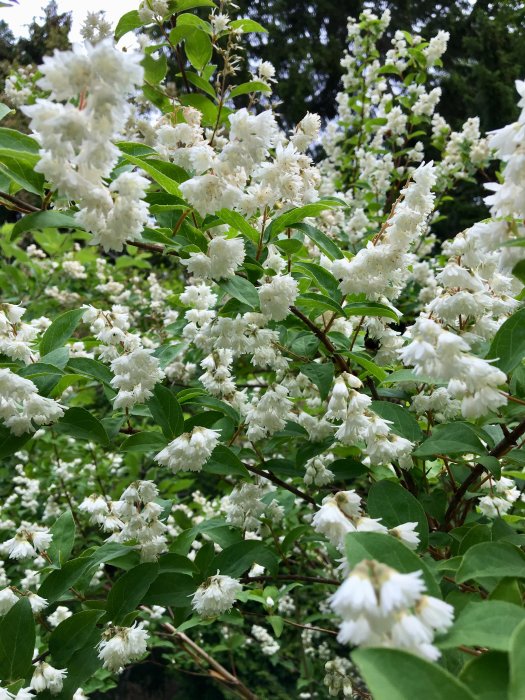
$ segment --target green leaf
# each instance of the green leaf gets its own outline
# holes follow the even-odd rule
[[[79,357],[74,357],[68,360],[67,367],[75,372],[92,378],[100,382],[112,391],[114,391],[110,384],[113,378],[113,376],[110,369],[100,361],[91,358]]]
[[[270,240],[276,236],[287,228],[292,228],[296,224],[303,221],[306,218],[319,216],[323,211],[341,206],[340,203],[334,200],[320,200],[320,201],[291,209],[273,219],[266,230],[267,240]]]
[[[406,407],[386,401],[373,401],[370,408],[383,419],[390,421],[392,431],[397,434],[413,442],[421,441],[424,437],[424,434],[420,428],[418,422]]]
[[[467,550],[456,576],[456,582],[461,583],[471,579],[478,580],[494,577],[498,578],[511,577],[525,578],[525,555],[519,547],[505,542],[481,542]]]
[[[419,570],[423,571],[423,578],[429,594],[441,599],[440,588],[425,562],[399,540],[390,535],[371,532],[353,532],[346,535],[346,553],[350,567],[355,566],[364,559],[375,559],[403,573],[408,573]]]
[[[200,71],[204,69],[211,59],[213,50],[211,40],[208,34],[196,28],[193,32],[186,37],[185,44],[185,51],[188,58],[193,67]]]
[[[303,223],[295,223],[292,228],[299,230],[306,234],[318,247],[328,257],[332,260],[344,258],[344,255],[336,243],[330,239],[327,235],[317,228],[309,224]]]
[[[300,372],[308,377],[318,388],[322,399],[326,399],[332,385],[334,374],[334,366],[330,361],[322,364],[313,362],[300,367]]]
[[[246,279],[237,275],[225,280],[221,280],[218,284],[228,295],[255,309],[259,307],[259,296],[257,290],[253,284]]]
[[[107,612],[110,620],[115,624],[120,624],[125,615],[139,606],[147,592],[151,584],[157,577],[159,573],[159,567],[157,563],[143,563],[129,570],[116,581],[108,595],[107,604]]]
[[[63,346],[70,337],[78,325],[86,309],[74,309],[65,312],[56,318],[46,330],[40,342],[39,350],[42,356],[47,354],[59,347]]]
[[[231,227],[245,235],[250,240],[256,244],[259,240],[260,233],[248,223],[240,213],[226,209],[221,209],[218,213],[218,215],[222,221]]]
[[[242,18],[230,22],[230,27],[234,29],[240,29],[243,33],[258,32],[267,33],[267,31],[262,25],[255,21],[247,18]]]
[[[407,382],[412,382],[416,384],[421,384],[425,383],[432,384],[436,383],[434,379],[430,377],[426,377],[422,375],[417,375],[413,370],[405,369],[397,370],[386,376],[382,383],[385,384],[391,384]]]
[[[76,229],[81,228],[77,223],[73,217],[58,211],[42,211],[26,215],[16,222],[11,233],[11,241],[19,235],[27,231],[49,228],[67,228]]]
[[[346,356],[353,362],[357,363],[371,375],[375,377],[380,382],[384,380],[387,374],[383,368],[378,365],[368,358],[363,356],[361,353],[345,352]]]
[[[392,528],[406,522],[417,522],[417,530],[421,541],[419,549],[426,550],[428,543],[428,522],[423,508],[416,498],[399,484],[388,480],[382,480],[372,485],[369,491],[367,502],[367,509],[370,516],[374,518],[381,518],[384,525]]]
[[[463,645],[472,647],[476,646],[485,647],[500,651],[509,651],[511,644],[512,634],[518,625],[525,620],[525,611],[522,607],[503,601],[484,600],[480,602],[470,602],[462,611],[448,634],[437,642],[439,648],[451,648]]]
[[[307,292],[300,295],[297,300],[296,305],[301,306],[311,307],[316,311],[318,316],[326,311],[332,311],[341,316],[345,316],[345,310],[329,296],[316,293],[311,293]]]
[[[5,116],[12,113],[13,115],[15,112],[15,110],[0,102],[0,120],[3,120]]]
[[[117,41],[128,32],[143,26],[143,23],[140,18],[137,10],[133,10],[123,15],[119,20],[115,29],[115,40]]]
[[[25,433],[19,436],[15,436],[10,430],[2,425],[0,425],[0,458],[3,458],[13,454],[22,448],[24,444],[28,442],[31,438],[31,433]]]
[[[159,58],[155,59],[150,55],[146,54],[141,62],[144,69],[144,75],[146,82],[153,84],[161,82],[167,74],[167,59],[165,54],[161,54]]]
[[[16,130],[2,127],[0,130],[0,148],[5,149],[10,149],[14,151],[19,151],[38,155],[40,147],[39,143],[31,137]]]
[[[37,593],[47,599],[49,604],[51,604],[60,598],[70,587],[75,585],[76,581],[82,576],[95,569],[99,564],[113,560],[126,554],[130,551],[129,547],[117,543],[109,542],[96,549],[93,553],[88,556],[79,557],[69,561],[60,569],[51,571],[43,581]]]
[[[216,7],[216,3],[211,0],[175,0],[172,4],[170,2],[170,10],[174,13],[178,13],[183,12],[189,9],[200,7]]]
[[[230,448],[224,445],[217,445],[210,457],[208,461],[203,467],[203,471],[210,473],[222,475],[239,476],[246,478],[249,477],[249,472],[245,466]]]
[[[39,159],[38,155],[9,149],[0,149],[0,173],[3,173],[22,188],[38,196],[43,195],[44,185],[44,177],[34,169]]]
[[[184,432],[184,419],[181,408],[173,392],[161,384],[157,384],[154,389],[153,396],[148,402],[148,406],[155,421],[161,428],[165,436],[168,440],[172,440]]]
[[[50,530],[53,537],[52,541],[47,551],[49,557],[53,563],[62,566],[69,557],[73,548],[75,537],[75,522],[71,510],[67,510],[56,520]]]
[[[232,89],[228,95],[228,99],[232,99],[239,96],[247,94],[258,92],[271,92],[271,87],[265,83],[258,81],[249,81],[236,86]]]
[[[31,673],[33,656],[36,639],[35,625],[31,606],[27,597],[21,597],[0,621],[0,679],[5,682],[24,678]]]
[[[275,553],[260,541],[246,540],[228,547],[215,557],[210,565],[208,575],[216,574],[217,570],[221,573],[237,578],[250,569],[253,564],[258,563],[269,569],[276,565],[278,560]]]
[[[191,71],[186,71],[186,79],[191,83],[207,94],[213,99],[217,97],[214,89],[212,85],[202,77]]]
[[[56,667],[61,668],[67,666],[70,660],[77,651],[85,647],[90,641],[98,621],[104,614],[104,610],[85,610],[75,614],[61,622],[52,632],[49,638],[49,649]]]
[[[396,649],[366,648],[352,652],[352,659],[357,666],[372,694],[374,700],[413,700],[421,698],[428,700],[477,700],[468,688],[451,674],[444,669],[411,653]]]
[[[180,196],[180,192],[178,184],[188,179],[188,175],[179,167],[174,164],[156,159],[152,159],[140,158],[124,152],[124,159],[133,164],[139,167],[149,174],[155,182],[161,186],[164,190],[170,194]],[[121,144],[119,144],[120,151],[123,151]]]
[[[510,643],[510,682],[508,700],[522,700],[525,696],[525,620],[523,620],[514,630],[511,636]]]
[[[83,440],[94,441],[104,446],[109,446],[109,438],[103,424],[92,414],[86,409],[79,407],[72,407],[67,410],[62,418],[52,427],[59,432],[64,433]]]
[[[459,680],[469,687],[469,688],[475,695],[477,700],[503,700],[518,700],[518,697],[514,698],[509,698],[507,694],[509,681],[509,666],[506,654],[492,651],[484,653],[468,662],[462,670],[459,676]],[[522,693],[521,698],[524,697]]]
[[[523,308],[515,313],[501,325],[494,337],[487,356],[488,359],[494,359],[494,363],[499,369],[508,374],[519,364],[525,355],[525,309]]]
[[[167,443],[165,438],[159,432],[141,432],[130,436],[124,440],[120,448],[122,451],[126,452],[145,453],[158,452],[164,448]]]
[[[209,98],[202,94],[198,93],[188,93],[186,94],[180,95],[180,103],[186,106],[191,106],[200,111],[202,115],[204,125],[211,126],[215,124],[218,116],[218,108]]]
[[[344,306],[345,313],[349,316],[373,316],[386,317],[398,322],[399,318],[393,309],[383,304],[376,302],[370,302],[355,302],[349,303]]]
[[[305,262],[301,262],[294,265],[294,269],[303,273],[317,284],[320,289],[326,291],[338,304],[341,299],[341,294],[339,290],[339,284],[333,275],[320,265],[313,263]]]
[[[432,431],[430,437],[425,440],[413,454],[419,457],[425,457],[439,454],[452,455],[469,453],[478,454],[482,454],[487,451],[481,442],[475,430],[470,424],[463,422],[457,422],[437,425]]]
[[[177,608],[184,608],[190,606],[191,602],[191,597],[198,585],[191,576],[185,574],[174,572],[168,572],[160,574],[152,583],[144,598],[145,605],[156,605],[169,606]]]

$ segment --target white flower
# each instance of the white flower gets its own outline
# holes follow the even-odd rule
[[[5,588],[0,591],[0,615],[5,615],[18,601],[18,596],[9,588]]]
[[[35,593],[30,592],[27,596],[31,606],[32,612],[35,614],[37,614],[46,608],[48,604],[47,600],[43,598]]]
[[[337,637],[339,642],[356,646],[373,646],[405,649],[431,660],[439,659],[440,653],[432,644],[435,632],[445,632],[453,623],[453,608],[446,603],[424,594],[425,587],[422,581],[422,571],[417,571],[407,574],[402,574],[379,562],[363,560],[349,573],[337,591],[328,599],[332,608],[342,619]]]
[[[55,628],[62,622],[68,618],[72,616],[72,613],[67,607],[59,605],[51,615],[47,616],[47,620],[51,626],[51,627]]]
[[[231,609],[238,595],[242,591],[242,586],[238,580],[226,575],[220,575],[219,573],[207,579],[194,593],[192,599],[192,607],[196,612],[204,617],[215,617]]]
[[[218,443],[220,435],[218,431],[199,426],[195,426],[190,433],[184,433],[176,438],[171,442],[160,452],[155,456],[155,460],[159,463],[170,468],[175,473],[179,471],[200,471],[211,455]]]
[[[348,576],[335,593],[329,598],[332,609],[342,617],[350,617],[362,611],[372,612],[377,609],[378,603],[376,592],[372,583],[368,576],[367,572],[358,566],[354,568],[353,572]]]
[[[111,368],[115,375],[110,384],[119,390],[114,402],[114,408],[129,408],[138,403],[143,403],[153,395],[153,387],[164,378],[164,373],[160,368],[158,359],[152,355],[152,350],[141,348],[137,348],[130,353],[119,357],[112,361]]]
[[[263,314],[273,320],[278,321],[283,320],[288,315],[290,306],[294,304],[298,294],[298,289],[296,280],[290,275],[277,275],[271,278],[271,281],[261,285],[258,289],[261,310]]]
[[[57,669],[45,662],[37,663],[31,680],[30,687],[38,693],[39,693],[47,689],[53,695],[60,693],[63,687],[63,680],[67,675],[66,669]]]
[[[416,530],[418,523],[416,522],[407,522],[390,529],[389,529],[388,533],[398,538],[411,549],[417,549],[420,542],[420,537]]]
[[[118,672],[125,665],[140,658],[147,651],[147,641],[149,636],[147,631],[143,629],[144,623],[142,622],[129,627],[114,627],[110,626],[103,634],[103,638],[99,645],[99,657],[103,662],[103,667],[113,672]]]
[[[413,605],[420,596],[425,587],[422,577],[422,571],[417,571],[405,574],[391,570],[385,574],[385,579],[382,584],[380,590],[380,606],[381,610],[384,614],[388,614],[397,609]]]

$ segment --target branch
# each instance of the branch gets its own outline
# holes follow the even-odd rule
[[[477,464],[466,479],[458,488],[451,501],[445,515],[443,527],[447,528],[462,500],[468,490],[482,475],[487,470],[485,466],[481,464]],[[525,433],[525,419],[501,440],[489,453],[489,455],[498,458],[506,454],[517,442]]]
[[[312,505],[317,506],[316,501],[311,497],[297,488],[280,479],[272,473],[247,464],[243,464],[248,470],[257,475],[267,479],[273,483],[291,492],[298,497]]]
[[[184,633],[177,630],[174,626],[169,623],[165,623],[161,626],[176,638],[177,641],[186,646],[196,655],[206,661],[214,672],[209,675],[228,685],[242,697],[248,700],[258,700],[257,696],[244,685],[237,677],[233,675]]]
[[[0,190],[0,197],[5,200],[13,204],[26,210],[26,212],[37,212],[42,210],[39,208],[18,198],[11,195]]]
[[[160,245],[147,243],[139,241],[125,240],[126,244],[132,246],[136,247],[140,249],[149,251],[150,252],[159,253],[169,255],[177,255],[176,251],[167,251],[164,246]]]
[[[301,320],[302,320],[323,344],[331,354],[334,361],[341,371],[355,374],[350,367],[344,358],[337,352],[335,347],[330,340],[325,332],[318,327],[304,314],[298,308],[293,306],[289,310]],[[375,385],[371,377],[367,375],[365,382],[369,389],[374,400],[379,400],[380,398]]]

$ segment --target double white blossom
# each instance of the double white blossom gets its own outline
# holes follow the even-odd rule
[[[330,600],[333,611],[342,618],[337,641],[354,646],[378,646],[403,649],[433,661],[440,657],[440,651],[432,644],[435,634],[445,632],[453,623],[453,607],[434,597],[426,595],[421,571],[403,574],[390,567],[375,561],[362,560],[351,572]]]

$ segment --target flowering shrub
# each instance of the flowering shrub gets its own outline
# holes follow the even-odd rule
[[[444,32],[429,40],[399,32],[383,58],[377,47],[390,19],[367,12],[350,24],[339,118],[322,136],[327,158],[315,165],[307,151],[319,139],[320,119],[308,113],[291,134],[281,132],[272,104],[273,66],[255,66],[252,82],[235,84],[244,33],[265,31],[255,21],[229,16],[227,3],[145,0],[112,30],[101,16],[89,15],[84,28],[86,44],[47,58],[42,66],[9,79],[7,96],[28,117],[31,136],[0,127],[0,200],[18,219],[1,230],[0,385],[1,520],[0,698],[83,698],[115,686],[124,670],[152,658],[169,672],[206,675],[226,698],[351,698],[464,700],[524,697],[522,581],[525,577],[524,535],[525,337],[523,330],[525,83],[517,83],[522,113],[517,122],[484,137],[475,118],[453,133],[438,113],[439,88],[429,88],[448,39]],[[461,179],[472,179],[493,160],[500,170],[486,197],[491,217],[438,243],[433,230],[438,206]],[[150,28],[123,52],[114,42],[145,25]]]

